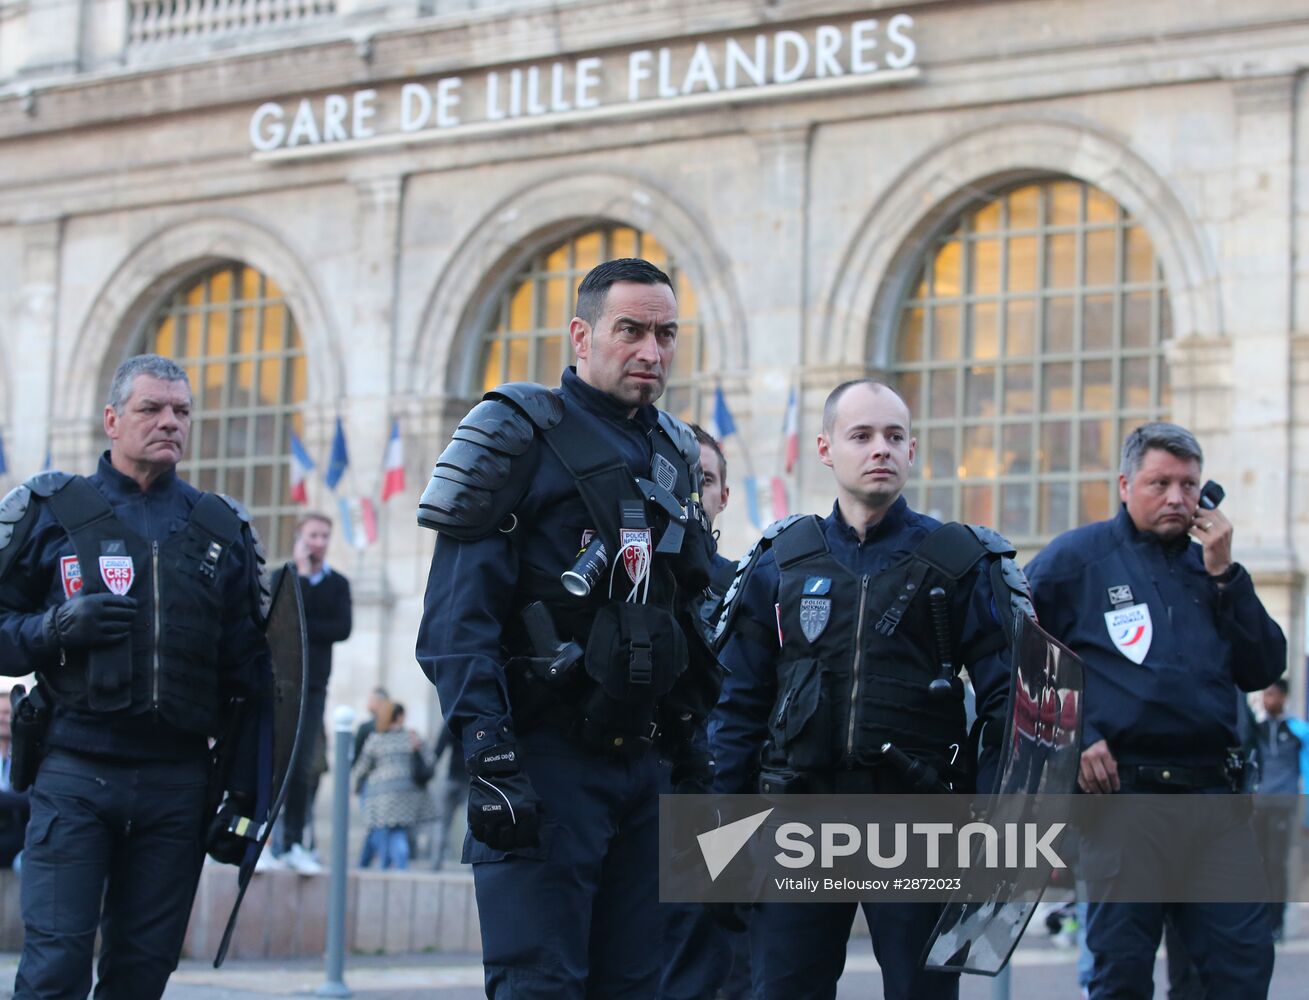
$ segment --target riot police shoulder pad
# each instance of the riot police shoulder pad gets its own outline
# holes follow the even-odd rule
[[[762,537],[770,541],[775,538],[792,525],[812,515],[796,513],[772,522],[763,530]]]
[[[658,414],[658,421],[660,426],[682,456],[692,468],[699,466],[699,445],[692,430],[687,424],[671,414],[661,410]]]
[[[25,516],[32,507],[31,500],[32,492],[27,485],[23,484],[11,490],[0,503],[0,576],[9,563],[4,550],[9,549],[11,557],[25,538],[33,518]]]
[[[250,524],[251,519],[248,510],[236,499],[226,494],[217,494],[236,515],[243,523]]]
[[[563,415],[563,403],[554,392],[532,383],[510,383],[493,390],[460,421],[451,441],[438,458],[430,480],[420,499],[417,523],[462,541],[476,541],[489,536],[504,524],[530,484],[537,428],[548,429],[558,424]]]
[[[562,419],[564,411],[562,401],[557,394],[540,384],[527,382],[504,383],[484,395],[483,401],[506,400],[519,410],[535,425],[543,430],[547,430],[557,425]],[[476,412],[480,408],[475,408],[469,416]]]
[[[70,474],[61,471],[51,470],[31,476],[24,485],[29,488],[32,494],[42,498],[48,498],[68,484],[74,477]]]
[[[254,582],[251,595],[252,602],[258,609],[260,622],[266,618],[271,602],[271,593],[268,575],[265,570],[267,558],[265,549],[247,509],[237,499],[225,494],[216,494],[235,514],[249,534],[250,549],[254,556],[253,577]]]
[[[991,553],[1012,559],[1016,554],[1016,549],[1009,540],[993,529],[986,526],[969,524],[967,528],[987,550]]]

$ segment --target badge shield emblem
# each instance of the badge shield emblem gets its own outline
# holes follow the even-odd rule
[[[633,585],[639,584],[649,572],[651,558],[652,534],[650,528],[638,529],[629,529],[625,528],[620,530],[620,546],[624,568]]]
[[[99,560],[100,576],[110,592],[122,596],[126,595],[134,582],[134,565],[131,556],[125,555],[100,555]]]
[[[1104,613],[1107,630],[1112,642],[1121,654],[1138,665],[1143,663],[1151,644],[1152,636],[1152,622],[1148,605],[1142,603]]]
[[[60,574],[63,591],[66,599],[70,599],[82,591],[83,582],[80,564],[76,555],[67,555],[60,558]]]
[[[819,597],[803,597],[801,601],[800,616],[801,629],[806,639],[811,643],[815,642],[827,626],[831,616],[831,599]]]

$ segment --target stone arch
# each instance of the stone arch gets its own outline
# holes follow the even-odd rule
[[[317,288],[300,258],[273,231],[245,217],[225,214],[211,215],[163,227],[139,242],[118,265],[93,302],[60,366],[59,381],[66,389],[67,413],[99,413],[115,365],[140,342],[145,326],[157,306],[188,276],[225,261],[239,261],[260,271],[279,284],[312,360],[308,368],[310,401],[336,399],[344,383],[344,365],[339,338]],[[99,364],[87,364],[85,359],[99,359]]]
[[[1064,174],[1094,185],[1123,205],[1144,227],[1162,264],[1173,316],[1173,339],[1220,336],[1223,326],[1217,263],[1185,204],[1157,169],[1130,148],[1128,140],[1084,118],[1063,113],[1037,117],[1002,112],[924,152],[892,182],[867,214],[821,301],[825,319],[813,327],[827,335],[806,346],[814,364],[869,364],[878,369],[890,364],[899,306],[921,256],[922,247],[982,191],[1026,179]]]
[[[709,222],[642,177],[615,171],[560,174],[523,185],[480,218],[452,254],[425,305],[413,339],[399,355],[408,361],[400,367],[410,380],[400,391],[417,395],[430,394],[433,386],[449,397],[465,397],[475,377],[480,341],[471,333],[483,329],[489,312],[531,255],[593,223],[616,222],[649,232],[663,243],[697,292],[703,328],[711,333],[707,348],[707,364],[719,370],[744,370],[747,360],[744,311],[730,278],[729,259],[711,240]]]

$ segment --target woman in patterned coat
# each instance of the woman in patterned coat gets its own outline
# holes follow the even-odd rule
[[[379,710],[376,730],[368,735],[353,769],[355,787],[366,777],[368,793],[363,802],[364,820],[369,830],[368,835],[383,868],[407,869],[409,860],[412,827],[435,819],[434,804],[424,782],[416,780],[416,771],[430,777],[434,765],[431,748],[425,745],[413,731],[403,726],[404,708],[397,703],[385,703]]]

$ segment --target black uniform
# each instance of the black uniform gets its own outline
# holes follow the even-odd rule
[[[771,547],[742,579],[739,596],[729,595],[723,656],[727,677],[709,728],[719,792],[897,793],[917,790],[880,753],[886,741],[964,784],[966,735],[962,685],[955,678],[948,698],[932,698],[928,690],[943,658],[967,666],[976,690],[980,714],[997,718],[1006,702],[1009,674],[990,567],[1011,550],[994,532],[940,523],[914,512],[901,497],[861,541],[835,506],[828,518],[797,517],[768,529]],[[750,917],[756,992],[765,998],[832,998],[841,972],[856,904],[768,904]],[[936,998],[957,996],[958,975],[922,972],[918,961],[941,908],[932,904],[880,904],[865,906],[888,997]],[[938,585],[945,593],[954,657],[935,648],[928,595]]]
[[[698,446],[687,427],[646,405],[629,418],[626,407],[567,370],[559,390],[524,384],[501,386],[466,417],[439,462],[420,506],[419,520],[441,532],[432,563],[416,655],[436,687],[447,724],[464,749],[475,789],[463,859],[473,864],[489,997],[651,996],[658,985],[660,924],[657,900],[657,752],[683,759],[717,692],[717,668],[698,624],[698,601],[709,575],[709,541],[698,506]],[[476,820],[505,782],[514,782],[509,812],[540,804],[539,842],[499,850],[474,836]],[[568,593],[559,579],[596,535],[606,547],[609,562],[584,598]],[[584,656],[551,657],[522,615],[541,601],[560,642],[575,642]]]
[[[1206,573],[1201,546],[1184,536],[1170,542],[1136,529],[1125,507],[1114,519],[1074,529],[1053,540],[1027,568],[1041,624],[1082,658],[1085,681],[1084,749],[1104,739],[1116,759],[1123,793],[1227,793],[1234,790],[1224,766],[1228,748],[1239,745],[1236,686],[1248,691],[1264,688],[1285,670],[1285,636],[1260,603],[1248,572],[1235,562],[1220,579]],[[1264,907],[1258,904],[1195,904],[1165,908],[1165,904],[1093,902],[1088,907],[1087,941],[1095,959],[1091,997],[1150,997],[1153,965],[1167,911],[1198,968],[1208,996],[1265,996],[1274,961],[1271,934]],[[1115,884],[1131,885],[1143,874],[1155,875],[1166,865],[1185,865],[1178,878],[1223,868],[1225,858],[1253,854],[1256,846],[1248,823],[1215,808],[1216,821],[1187,829],[1117,829],[1122,845],[1098,838],[1082,848],[1083,877],[1102,900]]]
[[[55,705],[46,740],[48,749],[32,787],[32,816],[25,843],[22,894],[25,940],[15,988],[15,997],[82,997],[90,990],[92,954],[97,928],[103,936],[96,997],[158,998],[179,956],[203,855],[214,796],[208,739],[223,735],[230,699],[257,697],[267,689],[270,660],[260,623],[259,556],[244,512],[219,496],[199,492],[170,471],[145,491],[111,466],[107,453],[91,478],[44,473],[8,497],[6,544],[0,551],[0,665],[11,676],[34,672]],[[135,599],[124,625],[129,639],[110,644],[74,629],[72,612],[97,606],[109,591]],[[258,788],[253,739],[228,773],[227,792],[252,800]]]

